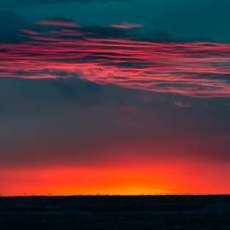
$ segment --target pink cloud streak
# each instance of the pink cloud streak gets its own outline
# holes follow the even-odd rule
[[[11,77],[36,79],[43,78],[60,78],[79,77],[100,84],[113,84],[128,88],[146,90],[161,93],[171,93],[194,97],[230,97],[230,82],[229,78],[230,70],[230,44],[225,44],[196,42],[184,43],[161,43],[145,41],[116,38],[87,37],[87,32],[70,29],[68,24],[68,29],[53,31],[44,34],[30,30],[24,30],[24,33],[32,39],[31,41],[17,44],[0,44],[0,77]]]

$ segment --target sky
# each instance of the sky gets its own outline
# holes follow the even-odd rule
[[[65,195],[122,194],[126,195],[161,194],[229,194],[230,158],[230,33],[228,28],[230,4],[228,0],[160,0],[71,0],[67,1],[55,0],[2,0],[0,8],[0,195]]]

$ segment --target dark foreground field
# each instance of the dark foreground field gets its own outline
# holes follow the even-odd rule
[[[230,229],[230,196],[160,196],[152,197],[148,196],[132,197],[126,197],[119,197],[46,197],[0,198],[0,229],[14,229],[18,230],[23,229],[50,229],[70,229],[117,230],[153,229],[160,230],[176,229],[197,230],[216,229],[214,230]]]

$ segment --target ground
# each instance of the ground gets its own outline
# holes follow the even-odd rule
[[[118,230],[139,229],[143,230],[148,229],[164,230],[173,229],[197,230],[216,229],[214,230],[230,229],[230,196],[140,196],[136,197],[120,196],[92,196],[84,197],[79,196],[75,197],[16,197],[12,198],[0,197],[0,229],[30,229],[34,230],[39,229],[56,229],[69,229]]]

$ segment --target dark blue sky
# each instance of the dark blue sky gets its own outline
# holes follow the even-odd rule
[[[196,40],[210,40],[227,42],[230,41],[229,23],[230,17],[229,13],[230,3],[228,0],[222,0],[218,1],[212,0],[153,0],[122,0],[118,1],[114,0],[90,0],[86,1],[78,0],[63,1],[59,0],[53,1],[29,1],[12,0],[0,2],[2,10],[8,10],[20,15],[29,21],[45,18],[60,17],[72,19],[82,24],[93,25],[103,25],[113,23],[120,23],[124,22],[133,23],[139,23],[144,25],[143,33],[150,39],[157,32],[167,33],[179,39]]]

